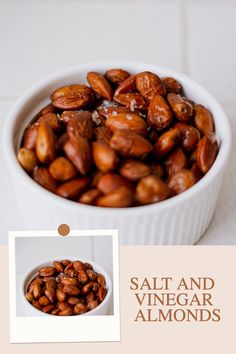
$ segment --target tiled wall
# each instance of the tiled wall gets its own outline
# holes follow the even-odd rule
[[[20,94],[38,80],[51,73],[69,66],[89,61],[106,60],[131,60],[151,62],[186,73],[210,90],[224,105],[234,131],[236,127],[234,116],[236,112],[236,66],[236,24],[236,1],[217,1],[211,0],[190,1],[112,0],[58,0],[31,1],[11,0],[9,1],[0,1],[0,42],[1,46],[0,65],[0,133],[8,110]],[[236,187],[236,181],[233,175],[234,157],[228,171],[227,178],[224,183],[214,223],[207,233],[207,242],[222,242],[218,232],[219,228],[227,229],[227,243],[236,243],[231,221],[225,220],[222,227],[222,216],[225,212],[225,195],[229,196],[226,203],[234,207],[234,188],[226,182],[231,178],[231,182]],[[9,185],[7,173],[2,173],[1,178],[0,190],[4,199],[4,207],[1,206],[0,218],[2,234],[0,239],[6,241],[6,229],[23,228],[15,203],[14,194]],[[2,166],[3,160],[1,153],[0,162]],[[233,153],[236,149],[233,144]]]
[[[66,238],[58,237],[17,237],[15,242],[16,258],[16,271],[22,273],[31,271],[35,266],[58,259],[70,259],[70,257],[92,261],[104,268],[108,273],[112,274],[113,264],[113,257],[112,236],[87,236],[85,237],[70,237]],[[106,257],[103,257],[105,253]]]

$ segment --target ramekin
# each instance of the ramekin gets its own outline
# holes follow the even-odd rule
[[[30,229],[56,229],[60,223],[68,223],[72,229],[95,229],[118,228],[121,244],[129,244],[190,245],[196,243],[206,230],[213,216],[225,168],[229,155],[231,143],[231,135],[228,120],[220,104],[207,90],[185,75],[176,72],[159,66],[145,63],[129,62],[122,62],[105,62],[85,64],[69,68],[46,78],[35,85],[19,98],[11,110],[7,118],[4,133],[4,147],[6,159],[10,168],[10,173],[13,178],[18,204],[26,227]],[[16,152],[19,146],[25,128],[32,118],[49,100],[50,93],[61,86],[85,81],[87,71],[94,71],[105,72],[108,68],[121,67],[132,73],[147,70],[152,71],[161,76],[172,76],[179,80],[183,86],[186,96],[196,102],[205,105],[212,113],[214,117],[217,137],[220,143],[219,153],[210,171],[197,183],[193,187],[181,194],[159,203],[139,207],[123,208],[103,208],[79,204],[59,197],[49,192],[34,182],[25,172],[19,164],[16,158]]]
[[[95,271],[103,275],[106,281],[107,294],[104,300],[94,309],[83,314],[77,316],[91,316],[108,315],[108,313],[112,298],[112,283],[110,277],[104,269],[100,266],[93,262],[89,260],[82,259],[80,258],[81,261],[90,263]],[[20,292],[22,301],[26,314],[32,316],[53,316],[37,309],[31,305],[25,296],[28,285],[33,278],[38,274],[38,270],[43,267],[52,265],[52,261],[48,261],[38,265],[31,270],[22,280]],[[74,257],[66,256],[62,259],[67,259],[76,260]]]

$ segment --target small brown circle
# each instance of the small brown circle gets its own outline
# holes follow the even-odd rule
[[[59,235],[63,236],[67,236],[68,235],[70,231],[70,227],[66,224],[61,224],[60,226],[59,224],[58,231]]]

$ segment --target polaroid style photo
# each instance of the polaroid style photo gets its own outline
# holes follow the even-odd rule
[[[60,236],[57,231],[19,231],[9,232],[10,321],[10,343],[71,342],[112,341],[120,341],[119,288],[119,267],[118,230],[73,230],[65,237]]]

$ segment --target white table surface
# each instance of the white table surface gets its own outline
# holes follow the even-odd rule
[[[235,46],[236,38],[236,1],[175,1],[89,0],[68,1],[64,0],[0,1],[0,43],[1,47],[0,64],[0,134],[1,136],[8,111],[20,95],[35,82],[51,73],[69,66],[89,61],[106,60],[133,60],[154,63],[186,73],[210,90],[221,102],[230,120],[233,136],[236,137],[236,50]],[[225,176],[215,215],[209,228],[198,244],[216,244],[236,244],[236,158],[236,145],[233,138],[231,158]],[[0,193],[1,198],[0,211],[0,243],[7,243],[7,230],[23,230],[24,226],[17,209],[15,195],[3,156],[2,139],[0,135]]]

